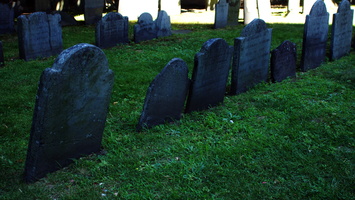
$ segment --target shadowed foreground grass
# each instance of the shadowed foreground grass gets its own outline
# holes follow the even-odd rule
[[[0,199],[204,199],[354,199],[355,177],[355,141],[354,137],[355,123],[354,113],[355,109],[355,53],[334,62],[328,62],[316,69],[305,73],[297,73],[297,78],[289,79],[277,84],[266,83],[260,84],[246,93],[236,96],[226,96],[223,104],[208,110],[184,115],[180,121],[170,124],[162,125],[139,133],[135,133],[135,127],[142,109],[146,91],[149,84],[171,58],[178,57],[184,59],[189,66],[191,78],[194,55],[208,39],[217,37],[225,39],[232,46],[233,39],[239,36],[242,26],[213,31],[209,25],[174,25],[173,29],[186,29],[193,30],[191,34],[178,35],[145,42],[138,44],[121,45],[104,51],[109,61],[110,67],[115,73],[115,82],[103,140],[103,155],[92,155],[76,160],[72,165],[49,175],[34,184],[24,184],[22,178],[38,81],[43,70],[52,65],[55,57],[26,62],[18,59],[17,40],[15,35],[0,36],[5,52],[6,66],[0,69],[0,135]],[[276,48],[282,41],[288,39],[297,44],[300,60],[303,25],[282,25],[274,24],[268,26],[273,29],[272,49]],[[81,42],[94,43],[94,26],[81,26],[79,27],[64,27],[63,32],[64,46],[67,48]]]

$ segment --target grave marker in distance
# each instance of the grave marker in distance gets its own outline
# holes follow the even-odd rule
[[[152,18],[152,16],[148,13],[142,13],[138,19],[138,23],[134,26],[134,40],[137,44],[138,43],[142,41],[151,40],[155,38],[157,38],[157,32],[156,25]]]
[[[163,11],[159,11],[158,16],[158,17],[155,21],[157,32],[157,37],[163,37],[172,35],[171,26],[170,18],[167,13],[168,12]]]
[[[240,4],[240,0],[229,0],[228,13],[227,25],[231,26],[238,25],[239,15]]]
[[[12,33],[15,32],[14,21],[14,9],[12,8],[7,4],[0,3],[0,34]]]
[[[25,182],[33,182],[43,177],[48,173],[55,171],[70,164],[72,160],[92,153],[99,152],[101,147],[101,141],[107,114],[114,77],[113,73],[108,67],[108,62],[105,55],[100,48],[89,44],[78,44],[62,52],[55,61],[52,67],[44,70],[41,76],[37,94],[26,162],[25,169]]]
[[[86,0],[84,1],[85,7],[85,12],[84,14],[85,24],[89,25],[92,24],[96,24],[100,19],[101,21],[103,10],[104,4],[104,0]]]
[[[284,41],[283,43],[271,52],[271,78],[273,82],[280,82],[288,77],[295,77],[296,75],[296,67],[297,57],[296,44],[293,43],[289,41]]]
[[[227,24],[228,16],[228,12],[229,4],[225,1],[227,0],[218,0],[220,1],[216,4],[215,13],[215,18],[214,27],[215,29],[224,28]]]

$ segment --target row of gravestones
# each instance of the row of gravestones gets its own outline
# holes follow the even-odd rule
[[[114,82],[114,74],[108,67],[108,60],[100,48],[87,44],[78,44],[62,52],[55,61],[52,67],[47,69],[42,73],[38,88],[25,167],[25,181],[33,182],[49,173],[68,165],[72,160],[81,156],[100,151],[102,137],[109,105],[111,92]],[[211,39],[204,43],[201,49],[195,56],[195,63],[191,81],[188,77],[188,69],[186,64],[183,60],[176,58],[170,61],[162,71],[149,86],[145,100],[142,113],[137,126],[137,130],[180,119],[186,101],[185,112],[189,112],[207,109],[223,102],[231,63],[232,63],[232,80],[230,93],[237,94],[244,92],[260,82],[267,81],[269,68],[271,36],[272,29],[268,29],[264,21],[260,19],[255,19],[242,30],[241,36],[235,39],[234,48],[228,45],[225,40],[218,38]],[[288,41],[286,41],[272,52],[271,67],[273,79],[278,82],[287,77],[296,75],[296,45]],[[303,46],[303,51],[313,50],[302,54],[308,58],[316,60],[311,63],[321,63],[323,56],[319,53],[313,57],[313,52],[323,52],[325,47],[322,42],[323,33],[325,26],[319,25],[317,29],[305,28],[304,38],[305,42],[312,37],[313,43],[303,42],[310,46]],[[315,17],[311,14],[317,13],[317,16],[325,16],[324,3],[317,1],[314,5],[309,17]],[[333,34],[333,37],[343,38],[349,34],[347,30],[342,34]],[[348,29],[343,20],[344,26],[340,26],[341,30]],[[347,9],[342,5],[338,14]],[[342,46],[348,48],[349,45],[342,41]],[[322,18],[311,19],[320,23]],[[301,68],[305,71],[315,66]],[[310,25],[306,20],[306,27]]]

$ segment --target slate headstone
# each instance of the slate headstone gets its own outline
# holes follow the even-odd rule
[[[140,117],[139,122],[137,126],[137,132],[145,128],[150,128],[154,126],[180,119],[184,106],[188,90],[189,81],[188,76],[188,68],[186,64],[182,59],[174,58],[169,62],[161,72],[156,77],[150,85],[147,92],[142,113]]]
[[[173,15],[177,15],[181,14],[181,0],[160,0],[160,10],[162,10],[166,11],[169,16]]]
[[[1,40],[0,43],[0,67],[1,67],[5,65],[4,61],[3,46]]]
[[[286,40],[279,46],[271,52],[271,66],[270,64],[271,72],[271,78],[273,82],[280,82],[288,77],[295,77],[296,75],[296,67],[297,57],[296,44]]]
[[[152,18],[152,16],[148,13],[142,13],[138,19],[138,23],[134,26],[134,40],[137,44],[138,43],[142,41],[151,40],[155,38],[157,38],[157,30],[156,25]]]
[[[105,55],[100,48],[89,44],[78,44],[62,52],[55,61],[52,67],[44,70],[41,76],[38,88],[34,112],[25,168],[25,182],[33,182],[43,177],[48,173],[53,172],[70,164],[72,160],[88,154],[99,152],[101,147],[101,142],[108,109],[114,76],[112,71],[108,67],[108,62]]]
[[[304,26],[303,43],[301,63],[301,71],[305,72],[311,69],[317,68],[325,60],[326,54],[326,50],[328,34],[328,29],[329,15],[326,9],[325,3],[321,0],[317,0],[314,4],[311,10],[309,15],[306,16],[306,21]]]
[[[164,11],[159,11],[158,16],[158,17],[155,21],[157,32],[157,37],[164,37],[172,35],[171,26],[170,18],[166,12]]]
[[[231,95],[239,94],[246,91],[255,85],[259,83],[264,82],[268,80],[268,76],[270,56],[270,50],[272,33],[272,29],[268,29],[265,22],[261,19],[255,19],[242,30],[241,37],[235,38],[234,49],[234,54],[232,68]]]
[[[92,24],[96,24],[100,19],[101,21],[103,10],[104,4],[104,0],[86,0],[84,1],[85,7],[85,12],[84,14],[85,24],[89,25]]]
[[[219,1],[216,5],[215,13],[215,17],[214,28],[216,29],[223,28],[227,25],[228,19],[228,12],[229,4],[225,1],[227,0],[219,0]]]
[[[351,49],[352,34],[353,26],[352,24],[354,11],[350,9],[351,7],[350,3],[348,0],[344,0],[339,4],[338,11],[338,12],[333,15],[332,31],[330,51],[332,60],[336,60],[349,53]]]
[[[36,12],[29,15],[22,15],[18,17],[18,31],[19,53],[21,58],[27,61],[31,59],[34,59],[42,57],[47,57],[59,54],[62,50],[63,43],[62,42],[62,29],[60,23],[61,19],[59,14],[47,14],[43,12]]]
[[[229,2],[228,10],[227,25],[232,26],[238,25],[239,16],[240,4],[241,1],[239,0],[231,0],[227,1]]]
[[[95,32],[96,46],[100,47],[101,48],[108,48],[116,46],[118,44],[124,44],[129,42],[128,35],[128,18],[124,17],[120,14],[115,12],[111,12],[106,15],[97,23]]]
[[[195,61],[189,93],[187,100],[186,107],[186,112],[198,111],[206,109],[217,105],[223,102],[226,90],[226,86],[229,73],[232,55],[233,47],[229,46],[225,40],[219,38],[215,38],[209,40],[205,42],[201,49],[195,56]]]
[[[14,9],[8,4],[6,4],[0,3],[0,34],[12,33],[15,32],[14,23]]]

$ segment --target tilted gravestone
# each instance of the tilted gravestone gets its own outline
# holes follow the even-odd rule
[[[148,13],[142,13],[138,19],[138,23],[134,26],[134,41],[137,43],[142,41],[151,40],[155,38],[157,38],[157,30],[156,25],[152,18],[152,16]]]
[[[14,9],[10,6],[7,4],[0,3],[0,34],[12,33],[15,32],[14,23]]]
[[[100,47],[101,48],[108,48],[116,46],[118,44],[124,44],[129,42],[128,35],[128,19],[127,17],[123,17],[120,13],[111,12],[106,15],[97,23],[95,32],[96,46]]]
[[[215,38],[209,40],[205,42],[201,49],[195,56],[195,65],[193,71],[191,83],[186,105],[186,112],[198,111],[206,109],[217,105],[223,102],[226,90],[226,86],[229,73],[233,48],[227,44],[225,40],[219,38]]]
[[[214,28],[216,29],[223,28],[227,25],[228,17],[228,12],[229,4],[225,1],[227,0],[218,0],[220,1],[216,4],[215,13],[215,17]]]
[[[0,40],[0,67],[4,66],[5,65],[4,63],[4,59],[3,48],[2,43]]]
[[[27,156],[25,168],[25,182],[33,182],[43,177],[48,173],[53,172],[71,163],[73,159],[86,155],[100,151],[102,137],[110,99],[114,76],[112,71],[108,67],[108,62],[105,55],[100,48],[89,44],[78,44],[62,52],[55,61],[52,67],[44,70],[41,76],[38,88]]]
[[[170,18],[166,12],[164,11],[159,11],[158,16],[158,17],[155,21],[157,32],[157,37],[163,37],[172,35],[171,26]]]
[[[279,82],[287,78],[288,77],[295,77],[296,75],[296,67],[297,57],[296,44],[286,40],[279,46],[271,52],[271,66],[270,64],[271,72],[271,78],[273,82]]]
[[[241,36],[235,39],[234,48],[234,54],[232,68],[232,76],[231,89],[230,93],[234,95],[239,94],[245,92],[252,87],[257,84],[268,80],[268,76],[270,56],[270,50],[272,34],[272,29],[268,29],[265,22],[261,19],[254,19],[251,23],[246,26],[242,31]]]
[[[150,85],[147,92],[142,113],[140,117],[139,122],[137,126],[137,132],[145,128],[150,128],[157,125],[163,124],[167,122],[171,122],[175,120],[179,120],[181,116],[185,102],[188,90],[189,81],[188,76],[188,68],[186,64],[182,59],[174,58],[169,62],[161,72],[156,77]]]
[[[350,9],[350,3],[348,0],[344,0],[339,4],[338,11],[338,12],[333,15],[333,17],[331,43],[330,51],[332,60],[336,60],[349,53],[351,49],[352,34],[353,26],[352,24],[354,11]]]
[[[62,29],[60,23],[61,19],[59,14],[47,14],[43,12],[36,12],[29,15],[22,15],[18,17],[18,34],[19,50],[20,58],[27,60],[34,59],[41,57],[47,57],[59,54],[62,50],[63,43],[62,42]]]
[[[227,21],[227,25],[231,26],[238,25],[239,15],[240,5],[241,1],[239,0],[229,0],[228,13]]]
[[[100,19],[101,21],[103,10],[104,4],[104,0],[86,0],[84,1],[85,7],[85,12],[84,14],[85,24],[89,25],[92,24],[96,24]]]
[[[314,4],[311,10],[309,15],[306,16],[306,21],[304,26],[303,43],[301,63],[301,70],[304,72],[318,67],[324,60],[326,56],[326,45],[327,47],[329,13],[327,12],[325,4],[322,0],[317,0]]]

